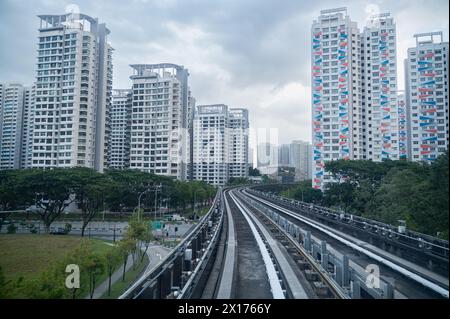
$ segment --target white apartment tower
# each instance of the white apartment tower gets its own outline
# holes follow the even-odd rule
[[[399,91],[397,98],[398,112],[398,135],[399,159],[404,160],[408,159],[408,126],[406,104],[405,99],[405,95],[403,91]]]
[[[229,181],[229,176],[230,149],[228,123],[228,106],[221,104],[216,105],[200,105],[196,107],[196,111],[194,115],[193,133],[194,133],[193,165],[194,179],[205,181],[215,186],[224,185]]]
[[[239,108],[234,109],[222,104],[215,105],[201,105],[196,107],[193,124],[193,176],[195,180],[202,180],[216,186],[225,185],[231,177],[248,177],[249,122],[247,109]]]
[[[257,167],[261,174],[268,175],[272,175],[277,173],[280,166],[279,162],[278,149],[277,145],[267,142],[262,142],[257,145]]]
[[[135,73],[131,77],[133,83],[132,90],[131,142],[130,151],[130,168],[137,169],[182,180],[186,180],[188,176],[190,137],[189,131],[190,107],[193,101],[188,86],[188,70],[182,66],[166,63],[164,64],[147,64],[131,65]]]
[[[408,49],[408,54],[405,64],[405,88],[408,129],[408,156],[409,160],[431,162],[448,149],[449,137],[449,102],[448,98],[449,54],[449,42],[443,42],[443,32],[432,32],[413,35],[416,39],[416,46]]]
[[[325,171],[324,167],[326,161],[341,159],[364,159],[363,132],[362,122],[363,110],[361,103],[360,34],[356,23],[350,20],[346,8],[328,10],[323,10],[318,19],[313,22],[312,29],[312,96],[313,164],[312,184],[314,188],[322,189],[326,181],[330,180],[330,176]]]
[[[0,170],[7,169],[18,169],[23,167],[25,163],[23,163],[22,156],[26,157],[26,153],[23,154],[22,145],[23,134],[26,129],[24,126],[24,113],[29,107],[29,96],[30,90],[22,85],[17,83],[0,83]]]
[[[309,180],[312,173],[313,162],[312,164],[312,145],[306,141],[294,140],[289,146],[290,166],[295,168],[295,180]]]
[[[362,103],[364,111],[363,126],[365,157],[362,158],[374,161],[381,161],[386,159],[399,160],[399,154],[397,87],[396,26],[393,19],[388,12],[370,17],[368,24],[361,35],[361,50],[362,96]]]
[[[370,17],[364,31],[360,32],[356,23],[350,20],[346,7],[321,11],[318,19],[313,22],[312,29],[312,94],[313,164],[312,183],[314,188],[323,189],[325,184],[331,180],[331,176],[324,169],[326,161],[342,159],[347,160],[365,159],[375,161],[382,161],[388,159],[399,160],[399,124],[397,94],[396,37],[396,26],[389,13],[378,14]]]
[[[290,145],[288,144],[282,144],[278,146],[278,165],[281,167],[287,167],[291,165],[290,154]]]
[[[109,110],[111,106],[112,76],[112,48],[107,42],[107,36],[110,32],[104,24],[99,24],[98,20],[83,14],[68,13],[63,15],[39,15],[41,21],[39,29],[36,86],[34,111],[32,115],[34,121],[31,166],[41,168],[82,166],[102,171],[107,164],[107,154],[109,127]]]
[[[108,167],[115,169],[123,169],[129,167],[130,154],[131,120],[132,99],[131,90],[121,89],[114,89],[112,96],[112,105],[110,113],[110,127],[108,155]]]
[[[229,114],[229,129],[230,147],[229,145],[230,159],[229,176],[230,178],[237,177],[248,177],[248,159],[249,137],[249,126],[248,109],[240,108],[229,109],[228,116]]]

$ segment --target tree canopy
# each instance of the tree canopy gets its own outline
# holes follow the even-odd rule
[[[405,161],[390,161],[376,162],[361,160],[339,160],[326,163],[326,170],[330,172],[335,182],[328,183],[321,196],[317,194],[312,197],[313,193],[310,182],[303,182],[283,192],[282,195],[301,200],[303,191],[304,201],[311,202],[350,213],[396,225],[399,220],[406,220],[407,227],[416,231],[448,239],[449,215],[449,174],[448,151],[431,164]]]

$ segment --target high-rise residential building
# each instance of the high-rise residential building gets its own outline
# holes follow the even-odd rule
[[[110,113],[110,127],[108,155],[108,168],[121,169],[128,168],[130,164],[130,149],[131,127],[131,120],[132,98],[131,90],[123,89],[114,89],[112,96],[112,105]]]
[[[2,145],[1,140],[2,142],[2,134],[3,128],[2,130],[3,120],[2,116],[3,108],[3,95],[4,85],[1,81],[0,84],[0,152],[1,154]]]
[[[254,163],[254,150],[253,148],[249,146],[248,153],[248,165],[249,169],[252,168],[252,169],[256,167]]]
[[[312,29],[312,109],[313,151],[314,169],[312,183],[314,188],[323,188],[325,182],[329,181],[331,177],[325,170],[325,161],[341,159],[360,159],[364,158],[362,117],[363,109],[361,105],[360,34],[356,22],[351,21],[346,8],[339,8],[328,10],[323,10],[318,19],[313,22]]]
[[[291,163],[290,158],[290,145],[288,144],[282,144],[278,146],[278,165],[281,166],[285,167],[290,166]]]
[[[228,108],[228,106],[221,104],[213,105],[200,105],[196,107],[193,124],[194,129],[193,156],[193,175],[195,180],[202,180],[214,185],[225,185],[230,178],[248,177],[249,128],[248,110],[241,108]]]
[[[133,83],[132,100],[131,142],[130,153],[130,168],[137,169],[182,180],[186,180],[188,176],[188,167],[190,156],[190,136],[189,131],[190,109],[193,102],[188,85],[188,70],[181,66],[167,63],[165,64],[147,64],[131,65],[135,73],[131,77]]]
[[[230,150],[228,123],[228,106],[221,104],[215,105],[200,105],[196,107],[196,111],[194,115],[194,126],[193,161],[194,179],[205,181],[213,185],[225,185],[228,181],[230,176],[229,172]]]
[[[35,93],[35,85],[25,88],[24,107],[22,120],[23,126],[22,130],[21,153],[21,168],[27,168],[31,167],[32,155],[33,132],[34,124],[34,115]]]
[[[22,136],[24,128],[23,117],[24,112],[27,106],[26,103],[27,88],[20,84],[16,83],[0,83],[0,170],[5,169],[17,169],[21,168],[22,162]]]
[[[361,35],[361,63],[362,85],[362,104],[364,111],[364,119],[355,119],[359,128],[363,127],[363,148],[365,152],[365,160],[381,161],[387,159],[398,160],[399,156],[398,136],[397,83],[396,27],[393,18],[387,13],[371,16]],[[354,142],[361,143],[355,139]]]
[[[449,107],[448,92],[449,70],[449,42],[443,42],[443,32],[428,32],[430,33],[415,34],[416,46],[408,49],[408,55],[405,61],[405,89],[408,130],[408,156],[410,160],[431,162],[448,149],[449,137]]]
[[[399,159],[403,160],[408,159],[408,125],[406,107],[405,99],[405,95],[403,91],[399,91],[397,98],[398,112],[398,135]]]
[[[249,123],[248,110],[241,108],[233,108],[228,111],[229,149],[229,178],[236,178],[241,177],[248,178],[248,160],[249,138]]]
[[[278,167],[280,166],[278,162],[278,150],[277,145],[267,142],[262,142],[257,145],[257,167],[261,174],[270,175],[276,174],[278,171]]]
[[[325,162],[333,160],[365,159],[376,161],[399,158],[399,147],[396,56],[396,29],[394,21],[388,13],[371,16],[366,27],[361,33],[356,23],[351,20],[345,8],[322,10],[318,19],[313,22],[312,29],[312,97],[313,171],[313,188],[323,189],[325,184],[331,180],[330,174],[325,171]]]
[[[34,111],[32,115],[34,121],[31,166],[44,168],[57,167],[70,167],[79,166],[93,168],[101,172],[106,165],[109,127],[109,112],[111,105],[112,79],[112,48],[107,41],[107,37],[110,32],[104,23],[100,24],[98,20],[83,14],[68,13],[63,15],[40,15],[40,26],[39,30],[36,85]]]
[[[310,143],[298,140],[292,142],[289,146],[290,160],[290,166],[295,168],[295,180],[307,180],[311,179],[313,163],[312,162],[312,146]]]
[[[187,144],[186,150],[186,154],[188,154],[187,167],[187,177],[190,182],[194,179],[193,173],[194,175],[193,164],[193,150],[194,146],[193,129],[194,129],[193,125],[194,113],[195,113],[196,99],[192,96],[192,92],[190,91],[187,93],[189,94],[188,101],[188,117],[187,121],[189,138]]]

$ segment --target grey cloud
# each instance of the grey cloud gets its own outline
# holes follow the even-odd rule
[[[58,14],[64,12],[67,5],[73,3],[79,6],[80,11],[105,22],[111,31],[110,40],[114,48],[114,87],[121,88],[130,86],[129,76],[131,71],[128,65],[132,63],[146,63],[169,62],[185,65],[191,71],[190,85],[198,103],[223,103],[233,106],[249,107],[252,125],[256,127],[279,127],[281,142],[287,142],[293,139],[310,139],[310,41],[309,37],[312,20],[317,17],[321,9],[346,6],[351,17],[362,27],[367,14],[364,10],[370,5],[377,5],[381,11],[390,11],[395,18],[399,17],[398,26],[399,57],[405,54],[413,33],[442,27],[448,40],[448,4],[447,0],[414,1],[406,0],[390,1],[386,0],[342,1],[323,0],[315,1],[283,0],[224,0],[220,1],[202,0],[95,0],[64,1],[48,0],[0,0],[0,77],[0,81],[14,80],[30,84],[33,80],[35,72],[36,38],[39,20],[36,16],[43,13]],[[408,16],[421,22],[411,24]],[[298,95],[292,87],[298,87],[301,91]],[[401,79],[402,66],[398,65]]]

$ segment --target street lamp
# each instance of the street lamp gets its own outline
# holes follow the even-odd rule
[[[193,211],[196,217],[197,217],[196,208],[196,198],[197,198],[196,196],[198,191],[200,191],[203,189],[199,188],[201,189],[197,189],[194,193],[194,204]]]
[[[157,194],[158,190],[162,188],[162,184],[160,183],[159,185],[155,186],[155,190],[154,188],[155,194],[155,218],[154,218],[156,221],[157,213]]]
[[[142,192],[140,194],[138,198],[138,219],[140,222],[140,213],[141,201],[141,197],[146,193],[150,191],[150,189],[147,189]]]
[[[142,192],[140,194],[138,198],[138,218],[140,221],[140,214],[141,198],[144,194],[151,191],[155,191],[155,219],[156,221],[157,207],[157,196],[158,188],[159,190],[162,186],[161,183],[160,185],[154,186],[151,189],[150,187],[145,190]]]

